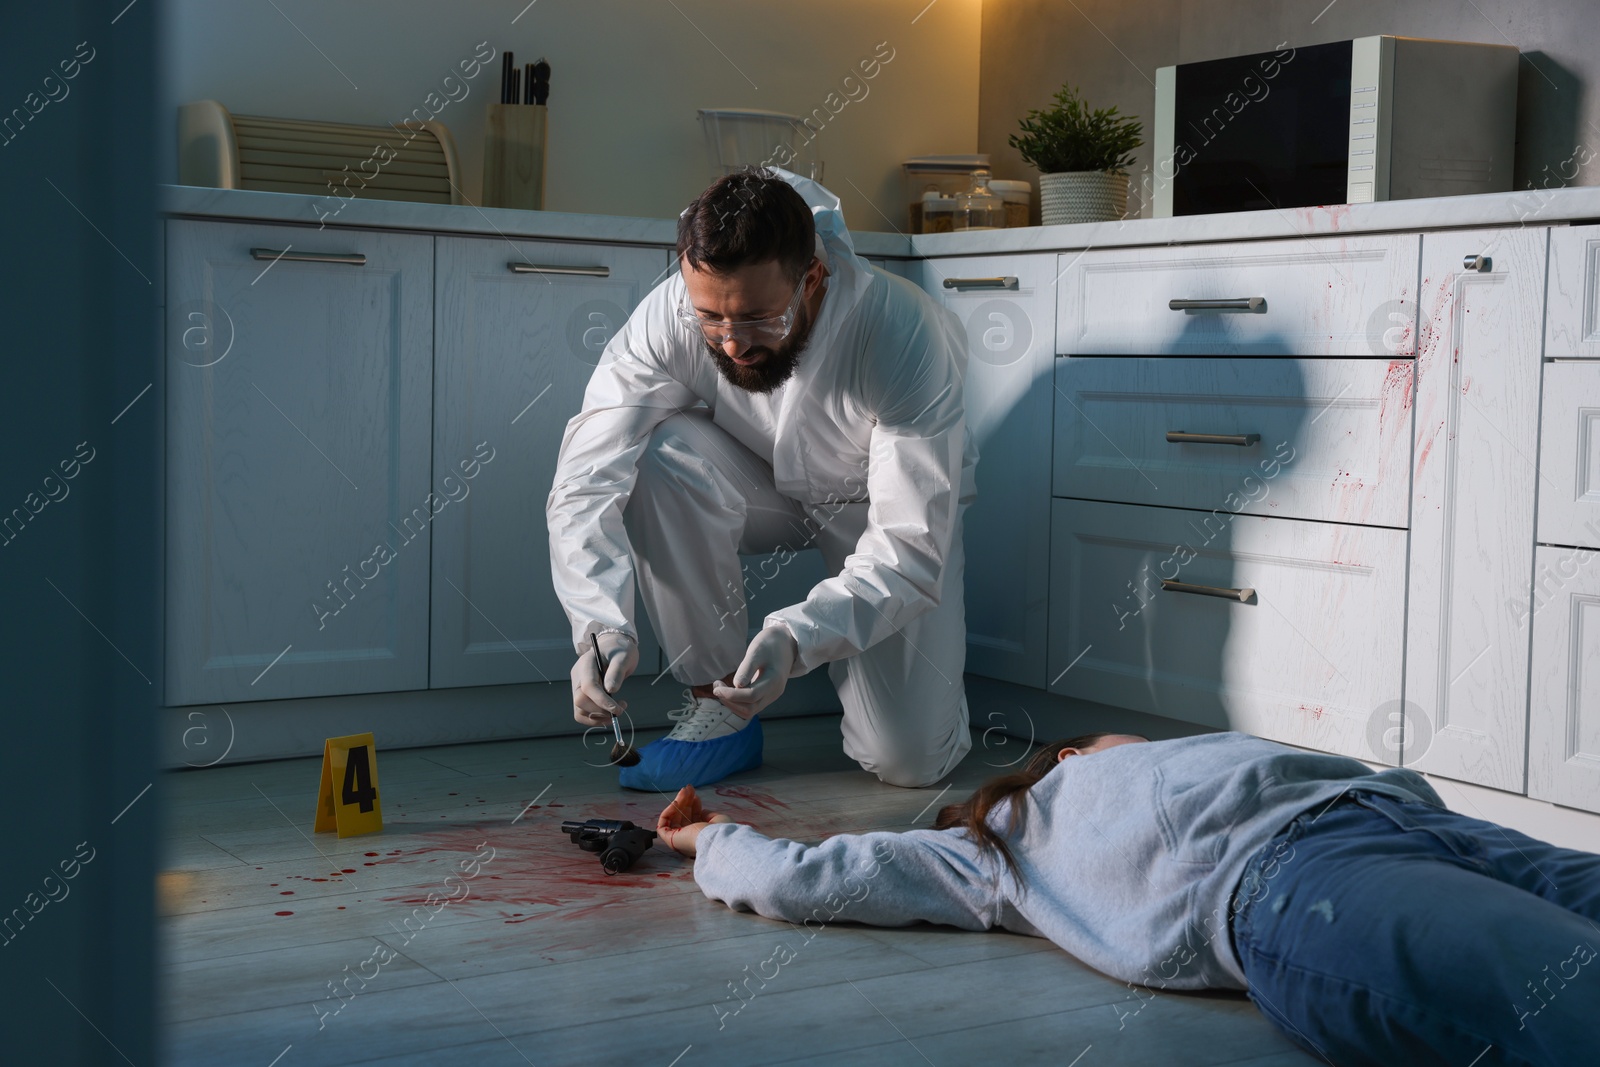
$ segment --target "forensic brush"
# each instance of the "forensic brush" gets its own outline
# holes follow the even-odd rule
[[[624,741],[618,718],[614,715],[611,719],[617,741],[611,750],[610,763],[626,767],[640,763],[640,757],[634,749]],[[603,688],[607,665],[600,650],[596,634],[591,633],[591,641],[594,650]]]

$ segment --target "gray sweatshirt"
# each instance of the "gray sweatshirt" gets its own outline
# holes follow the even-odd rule
[[[694,876],[703,893],[732,907],[801,924],[809,937],[833,920],[897,927],[922,921],[974,930],[1003,929],[1049,939],[1083,962],[1118,979],[1163,989],[1248,988],[1227,931],[1230,900],[1248,858],[1304,810],[1321,809],[1351,787],[1444,808],[1437,792],[1415,771],[1393,767],[1375,772],[1352,758],[1301,750],[1239,732],[1223,732],[1162,741],[1131,743],[1088,754],[1069,756],[1023,795],[1024,828],[1007,838],[1021,874],[1021,886],[999,858],[982,852],[963,829],[884,832],[834,836],[814,846],[768,838],[746,824],[711,824],[698,837]],[[991,810],[989,824],[1004,833],[1010,802]],[[1290,863],[1298,842],[1278,860]]]

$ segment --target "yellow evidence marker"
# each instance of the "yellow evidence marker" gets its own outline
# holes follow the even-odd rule
[[[339,838],[381,831],[382,822],[374,737],[369,733],[326,739],[314,832],[337,831]],[[334,784],[336,780],[341,784],[336,794]]]

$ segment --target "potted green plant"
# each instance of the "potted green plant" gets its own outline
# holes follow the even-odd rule
[[[1023,133],[1011,135],[1009,142],[1027,162],[1040,170],[1041,221],[1046,225],[1119,219],[1127,212],[1128,184],[1127,168],[1133,163],[1132,151],[1142,145],[1142,126],[1134,116],[1119,116],[1116,107],[1091,110],[1073,87],[1065,83],[1054,95],[1055,107],[1032,111],[1018,123]]]

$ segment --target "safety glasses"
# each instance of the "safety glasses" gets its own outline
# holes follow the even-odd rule
[[[809,264],[784,312],[774,317],[734,322],[708,319],[695,312],[687,303],[687,290],[677,309],[678,316],[689,327],[698,328],[709,342],[720,345],[732,338],[751,346],[776,343],[783,340],[792,329],[810,270]]]

